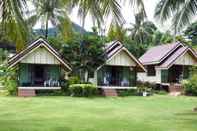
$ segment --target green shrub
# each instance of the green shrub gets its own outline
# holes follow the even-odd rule
[[[71,78],[70,76],[68,80],[65,80],[63,77],[61,80],[61,90],[64,95],[70,95],[69,86],[75,84],[80,84],[80,80],[79,77],[75,76],[72,76]]]
[[[138,81],[137,84],[138,94],[141,95],[142,95],[143,92],[147,92],[149,96],[150,95],[153,95],[153,91],[155,90],[157,85],[155,83],[145,82]]]
[[[8,68],[8,66],[4,66],[6,65],[0,67],[0,69],[1,73],[0,78],[1,85],[2,84],[7,91],[8,89],[9,94],[12,95],[16,95],[17,91],[17,80],[16,69],[14,68]]]
[[[127,90],[119,90],[118,93],[119,96],[134,96],[138,95],[137,89],[129,89]]]
[[[154,93],[156,94],[163,95],[167,95],[169,93],[167,91],[163,90],[155,90]]]
[[[79,77],[77,76],[71,76],[73,77],[69,77],[68,82],[69,85],[76,84],[80,84],[81,82]]]
[[[81,84],[73,84],[69,86],[69,90],[71,94],[71,96],[82,96],[83,90]]]
[[[63,96],[66,94],[60,90],[36,90],[36,95],[39,96]]]
[[[193,74],[195,75],[192,75],[190,79],[182,81],[182,82],[184,89],[186,95],[193,95],[197,96],[197,74]]]
[[[95,85],[91,84],[73,84],[69,86],[69,90],[72,96],[83,96],[87,97],[95,95],[97,95],[97,89]]]

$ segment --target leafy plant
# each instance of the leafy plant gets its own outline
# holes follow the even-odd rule
[[[67,41],[65,45],[63,47],[63,53],[67,59],[68,60],[69,60],[73,67],[73,74],[76,75],[80,76],[80,80],[83,82],[88,82],[89,77],[91,72],[93,72],[95,69],[96,68],[103,63],[105,59],[102,55],[103,55],[103,43],[100,37],[96,35],[88,35],[84,36],[82,42],[79,38],[77,34],[72,40]],[[86,76],[87,73],[87,78]]]
[[[146,82],[142,82],[138,81],[137,86],[138,92],[140,95],[144,92],[147,92],[150,96],[153,92],[154,87],[155,89],[155,84],[153,83]]]
[[[92,96],[97,94],[97,89],[95,85],[91,84],[74,84],[69,86],[69,90],[71,94],[71,96],[83,96],[87,97]]]
[[[136,89],[130,89],[126,90],[120,90],[118,93],[119,96],[134,96],[138,95],[138,90]]]
[[[80,84],[80,78],[77,76],[71,76],[73,77],[69,77],[68,84],[71,85],[76,84]]]
[[[183,86],[184,88],[184,92],[185,90],[186,95],[193,95],[197,96],[197,74],[196,74],[192,75],[192,77],[188,80],[186,80],[182,81]]]
[[[17,89],[17,80],[16,69],[14,68],[8,68],[8,66],[2,65],[1,64],[0,70],[1,72],[0,77],[0,81],[4,87],[6,89],[7,89],[10,95],[16,95]]]

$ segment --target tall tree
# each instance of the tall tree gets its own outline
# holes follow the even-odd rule
[[[144,21],[143,15],[141,11],[140,13],[136,14],[135,17],[135,22],[136,23],[132,24],[132,28],[129,29],[131,38],[136,41],[136,42],[140,44],[144,44],[148,42],[148,40],[149,42],[151,38],[153,33],[158,29],[156,27],[152,22],[148,21]]]
[[[70,62],[73,66],[73,73],[80,76],[81,81],[86,82],[88,81],[88,79],[90,76],[95,70],[99,65],[103,64],[103,63],[105,59],[102,55],[103,53],[103,44],[101,40],[98,35],[92,34],[94,35],[84,35],[84,36],[81,41],[77,34],[74,39],[67,41],[64,47],[63,48],[63,53],[66,54],[65,56]],[[85,43],[84,44],[84,46],[80,47],[81,42]]]
[[[71,24],[70,20],[68,16],[67,5],[70,2],[63,0],[33,0],[33,2],[35,9],[33,12],[33,13],[29,19],[28,20],[30,24],[31,22],[31,26],[35,25],[38,21],[42,21],[41,22],[42,27],[44,27],[45,32],[45,36],[47,39],[48,35],[49,22],[56,26],[60,26],[62,28],[58,28],[62,31],[67,32],[72,32],[71,27],[70,29]],[[70,33],[66,33],[68,34]],[[68,30],[69,29],[71,30]]]
[[[190,40],[191,40],[193,46],[197,46],[197,22],[195,22],[190,25],[188,27],[184,32],[184,35]]]
[[[11,41],[12,41],[17,44],[16,45],[17,51],[18,51],[22,50],[25,44],[28,39],[29,35],[29,30],[26,23],[24,19],[24,15],[28,8],[27,9],[27,5],[26,0],[0,0],[0,18],[1,23],[0,25],[1,33],[5,36]]]
[[[160,0],[155,9],[155,17],[162,22],[163,22],[171,18],[173,22],[173,26],[175,31],[175,34],[182,29],[185,25],[189,24],[194,16],[196,16],[197,12],[197,1],[195,0]]]
[[[110,27],[108,34],[107,34],[110,41],[115,40],[120,40],[118,41],[123,42],[127,34],[127,28],[126,30],[123,26],[123,23],[122,25],[116,24],[111,24]]]

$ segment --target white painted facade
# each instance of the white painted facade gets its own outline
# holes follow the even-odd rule
[[[140,81],[146,82],[157,83],[161,83],[161,69],[156,69],[156,75],[154,76],[148,76],[146,72],[141,72],[137,73],[137,80]]]
[[[137,66],[137,62],[136,64],[135,60],[133,60],[125,50],[122,50],[116,54],[110,59],[106,61],[105,65],[114,66],[123,66],[132,67],[130,68]],[[93,84],[97,85],[97,71],[99,70],[95,70],[94,74],[94,78],[89,78],[89,82],[93,83]],[[121,89],[126,89],[137,88],[135,87],[119,87],[107,86],[103,86],[98,88],[106,88]]]
[[[157,83],[161,83],[161,72],[162,68],[161,70],[158,66],[158,68],[155,68],[156,72],[156,75],[154,76],[149,76],[148,77],[147,72],[137,73],[137,80],[139,81],[148,82]],[[186,53],[177,59],[173,64],[174,65],[189,65],[187,66],[197,65],[197,62],[195,58],[190,54],[188,53],[190,52],[186,52]]]
[[[175,61],[176,66],[177,65],[197,65],[197,61],[195,61],[195,60],[188,52],[186,53],[181,57],[179,58]]]
[[[21,63],[38,64],[52,64],[59,65],[60,63],[55,56],[50,53],[47,49],[43,47],[40,47],[36,49],[32,52],[28,54],[27,55],[24,59],[21,60]]]
[[[128,56],[128,54],[123,50],[121,51],[114,56],[109,60],[106,62],[106,65],[119,66],[136,66],[136,62]]]

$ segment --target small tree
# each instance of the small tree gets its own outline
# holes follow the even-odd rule
[[[82,82],[88,82],[89,76],[90,76],[90,72],[93,72],[98,66],[104,62],[105,58],[102,56],[103,52],[103,44],[99,36],[95,35],[86,35],[82,38],[82,42],[80,39],[80,36],[79,38],[77,34],[76,37],[74,39],[67,41],[63,48],[63,52],[65,57],[67,57],[67,58],[73,66],[73,73],[75,74],[79,74],[80,78]]]

